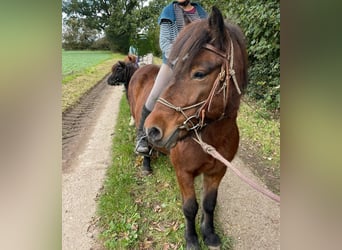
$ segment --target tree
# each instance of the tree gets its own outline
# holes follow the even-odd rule
[[[89,28],[84,25],[83,19],[71,18],[70,18],[65,21],[64,25],[63,40],[63,48],[66,49],[89,49],[90,47],[97,38],[98,33],[96,30],[92,29]]]
[[[136,31],[136,23],[133,19],[132,14],[138,4],[138,0],[103,0],[99,1],[85,0],[63,0],[62,10],[67,16],[67,18],[75,18],[82,19],[86,27],[100,31],[105,33],[112,49],[123,53],[127,53],[131,37]]]
[[[159,26],[157,21],[161,11],[166,5],[169,1],[167,0],[152,0],[146,5],[146,1],[142,0],[139,5],[139,8],[135,10],[134,15],[137,25],[136,24],[137,30],[135,36],[131,37],[131,44],[138,48],[140,54],[152,53],[156,56],[161,56],[161,51],[159,45]]]
[[[84,19],[84,22],[87,27],[101,31],[104,31],[108,24],[108,20],[112,13],[111,6],[116,4],[117,0],[102,0],[98,1],[88,0],[62,0],[62,12],[66,14],[69,18],[80,18]]]
[[[280,110],[280,5],[279,0],[232,0],[228,1],[222,0],[207,0],[200,3],[208,10],[213,5],[219,6],[224,15],[239,25],[246,35],[250,66],[249,69],[249,83],[247,93],[249,96],[258,101],[269,110],[279,112]]]

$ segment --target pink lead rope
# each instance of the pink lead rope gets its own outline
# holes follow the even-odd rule
[[[193,138],[202,148],[205,152],[209,154],[223,163],[229,168],[241,179],[256,190],[260,192],[271,199],[279,203],[280,203],[280,196],[279,196],[264,188],[260,186],[251,180],[246,177],[236,168],[220,154],[217,151],[214,147],[206,143],[200,138],[199,134],[195,130],[197,139]]]

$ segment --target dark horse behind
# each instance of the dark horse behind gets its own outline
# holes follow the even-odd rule
[[[160,67],[156,65],[151,64],[145,65],[138,67],[135,62],[135,57],[127,56],[124,61],[119,61],[112,66],[112,72],[107,81],[109,85],[117,85],[124,84],[126,92],[126,96],[129,102],[130,110],[131,114],[130,125],[135,125],[137,128],[140,120],[142,108],[151,90],[154,83],[155,78],[158,73]],[[153,172],[150,165],[150,156],[144,156],[142,170],[143,174],[147,175]],[[157,149],[164,153],[168,152],[164,149]]]
[[[200,249],[197,233],[195,227],[195,219],[199,207],[195,193],[194,182],[195,176],[203,175],[202,217],[200,229],[205,243],[211,249],[219,249],[221,244],[220,237],[215,233],[214,220],[214,213],[219,185],[226,171],[226,166],[203,151],[200,145],[193,138],[200,138],[205,142],[215,147],[217,151],[229,161],[233,159],[237,151],[239,142],[239,133],[236,121],[240,102],[241,95],[247,84],[247,55],[244,36],[239,27],[224,21],[221,12],[214,6],[208,19],[191,23],[182,30],[174,44],[170,57],[170,62],[173,62],[173,75],[166,90],[162,93],[150,115],[146,119],[145,126],[149,141],[157,148],[162,148],[170,154],[170,158],[175,170],[183,201],[182,209],[186,220],[185,236],[187,249]],[[149,65],[137,70],[132,77],[128,89],[128,96],[131,112],[139,125],[141,110],[151,89],[159,69],[157,66]],[[144,163],[149,165],[149,161]]]
[[[133,74],[138,68],[137,60],[136,56],[130,55],[129,55],[123,60],[125,61],[119,61],[113,65],[111,69],[111,73],[106,82],[110,85],[119,85],[123,84],[125,88],[126,93],[127,95],[128,89],[128,85]]]

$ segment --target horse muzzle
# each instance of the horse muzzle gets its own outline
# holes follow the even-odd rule
[[[148,139],[148,141],[156,147],[163,148],[169,150],[176,145],[178,137],[179,131],[180,130],[176,129],[170,134],[170,136],[165,137],[165,136],[162,130],[157,126],[153,126],[149,128],[146,128],[146,132]]]
[[[122,83],[119,79],[115,78],[112,74],[111,76],[109,76],[107,80],[107,84],[110,85],[114,86],[123,84],[125,83]]]
[[[111,75],[109,78],[108,76],[107,83],[109,85],[115,85],[115,80]]]

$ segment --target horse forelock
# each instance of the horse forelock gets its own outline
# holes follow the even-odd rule
[[[234,49],[240,49],[244,54],[246,51],[245,38],[240,28],[233,23],[227,20],[224,23],[224,33],[214,32],[209,26],[208,19],[203,19],[205,20],[196,21],[184,27],[178,36],[174,44],[168,61],[173,65],[173,69],[178,75],[191,70],[192,63],[203,48],[204,44],[210,44],[228,56],[229,53],[230,43],[231,40],[239,46]],[[246,88],[247,80],[247,53],[243,59],[243,65],[241,65],[245,70],[245,78],[242,83],[242,89]]]
[[[169,62],[174,65],[174,71],[183,70],[189,70],[190,65],[194,58],[208,41],[208,36],[209,34],[208,25],[205,19],[200,21],[197,21],[189,24],[181,31],[176,40],[174,44],[170,55]]]
[[[204,44],[211,44],[219,50],[227,54],[228,52],[230,36],[230,33],[228,25],[225,25],[225,32],[223,35],[222,33],[218,34],[213,32],[209,27],[208,21],[209,20],[205,19],[200,21],[194,22],[188,25],[181,31],[176,40],[174,44],[170,55],[169,62],[174,65],[174,71],[177,72],[182,71],[182,72],[190,70],[191,64],[195,58],[203,48]]]
[[[108,79],[108,83],[112,85],[116,85],[123,84],[125,88],[127,99],[128,97],[128,87],[130,80],[132,76],[138,68],[137,64],[135,63],[118,61],[117,63],[113,65],[112,69],[112,73],[109,77]]]

